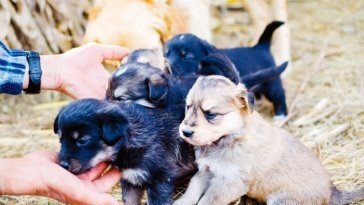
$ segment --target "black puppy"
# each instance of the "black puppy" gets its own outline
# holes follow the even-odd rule
[[[221,53],[227,55],[239,71],[241,77],[254,72],[261,70],[265,68],[274,67],[275,63],[272,55],[270,51],[271,38],[274,31],[284,23],[282,22],[274,21],[266,27],[257,44],[252,47],[243,47],[224,49],[219,49],[205,41],[192,34],[185,34],[177,35],[167,42],[165,48],[165,55],[170,65],[170,72],[174,75],[179,76],[198,72],[201,61],[213,53]],[[287,113],[284,90],[280,78],[273,78],[269,81],[261,84],[254,92],[258,97],[263,94],[273,103],[276,117],[280,118],[284,117]]]
[[[73,102],[61,110],[54,123],[54,131],[60,136],[61,148],[59,158],[61,166],[75,174],[81,173],[103,161],[109,162],[123,171],[122,192],[124,204],[129,205],[139,204],[144,190],[147,189],[148,205],[161,205],[172,204],[172,198],[175,185],[195,172],[194,155],[193,148],[179,137],[178,127],[184,116],[184,106],[170,107],[166,109],[149,109],[134,103],[115,103],[93,99],[86,99]]]
[[[178,76],[171,75],[164,72],[157,68],[153,67],[148,64],[138,63],[127,63],[118,68],[111,76],[107,93],[107,100],[128,101],[132,101],[145,106],[153,108],[158,107],[164,107],[168,105],[183,104],[185,103],[185,99],[190,89],[200,75],[221,75],[228,78],[237,84],[241,81],[249,88],[278,76],[285,70],[287,63],[283,64],[277,68],[269,68],[244,76],[240,79],[239,74],[230,60],[224,55],[216,53],[210,55],[201,62],[201,65],[197,74],[193,74]]]

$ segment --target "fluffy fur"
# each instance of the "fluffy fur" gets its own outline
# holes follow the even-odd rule
[[[175,185],[195,173],[194,154],[192,146],[182,140],[178,134],[178,127],[184,116],[184,107],[170,107],[166,109],[149,109],[136,104],[119,103],[115,104],[110,102],[93,99],[86,99],[73,102],[61,110],[54,123],[54,130],[60,137],[61,148],[59,157],[60,165],[74,174],[78,174],[83,172],[103,161],[109,162],[123,171],[122,192],[124,204],[129,205],[139,204],[144,190],[147,190],[148,204],[154,205],[171,204]]]
[[[187,141],[195,146],[196,161],[198,165],[198,171],[192,179],[184,195],[173,204],[178,205],[217,205],[228,204],[245,194],[260,201],[264,201],[269,205],[291,205],[308,204],[313,205],[346,204],[355,200],[364,199],[364,189],[347,192],[337,190],[331,183],[329,177],[317,157],[295,137],[281,128],[273,126],[262,118],[258,113],[253,110],[253,106],[249,101],[247,89],[242,85],[237,85],[222,76],[209,76],[199,78],[187,96],[186,105],[186,116],[180,126],[180,136]]]
[[[162,45],[174,35],[186,32],[191,32],[207,40],[211,40],[211,32],[209,26],[209,5],[207,0],[175,0],[171,1],[155,0],[99,0],[97,4],[90,11],[89,21],[86,30],[83,42],[96,42],[104,44],[108,44],[124,46],[133,49],[145,48],[162,50]]]
[[[274,67],[275,63],[270,51],[270,44],[272,35],[275,29],[276,29],[284,23],[281,22],[273,22],[267,26],[260,38],[258,44],[253,47],[243,47],[227,49],[219,49],[214,47],[214,46],[192,34],[182,34],[174,37],[166,43],[165,50],[165,56],[171,65],[171,74],[180,76],[197,72],[201,61],[209,55],[213,53],[221,53],[228,56],[240,73],[240,77],[260,70],[265,68]],[[285,99],[285,95],[281,80],[278,76],[267,82],[262,84],[255,90],[255,94],[259,96],[263,94],[273,103],[276,116],[285,116],[287,113],[287,109]]]
[[[236,83],[240,82],[239,74],[234,66],[228,58],[221,54],[211,54],[202,61],[200,68],[197,74],[192,74],[180,76],[176,76],[165,73],[159,69],[147,63],[140,63],[139,58],[146,59],[149,55],[146,54],[147,50],[137,50],[132,53],[131,56],[138,56],[137,58],[129,58],[128,62],[124,64],[113,73],[110,79],[109,86],[107,92],[107,99],[111,100],[126,101],[132,101],[148,107],[164,107],[168,105],[184,104],[188,92],[197,79],[199,75],[221,75],[227,77]],[[249,85],[249,88],[253,87],[258,84],[280,75],[284,70],[288,64],[284,64],[277,68],[272,68],[261,70],[255,73],[243,76],[242,81]]]

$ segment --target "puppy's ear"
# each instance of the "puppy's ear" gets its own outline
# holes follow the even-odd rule
[[[106,145],[111,146],[113,145],[123,137],[125,137],[127,132],[128,126],[128,122],[127,118],[123,115],[122,111],[116,106],[118,105],[108,105],[108,106],[98,111],[97,113],[100,123],[102,127],[102,138]]]
[[[166,77],[162,74],[154,73],[156,74],[152,74],[148,79],[147,77],[147,81],[149,92],[149,97],[152,102],[161,102],[167,94],[168,92],[168,87]]]
[[[255,95],[251,93],[241,84],[240,83],[238,90],[239,88],[239,92],[238,96],[239,104],[240,105],[242,110],[247,112],[251,114],[253,112],[254,108],[255,101],[254,96]]]
[[[53,130],[55,134],[57,134],[59,129],[58,123],[59,119],[59,117],[61,113],[64,109],[64,108],[65,107],[61,108],[54,121],[53,126]]]
[[[205,50],[206,55],[208,55],[217,51],[217,48],[211,44],[204,40],[201,40],[201,42],[203,46],[204,52]]]
[[[59,129],[58,124],[59,114],[58,114],[55,119],[54,121],[53,128],[54,133],[57,134]]]
[[[213,53],[201,59],[200,63],[200,67],[198,73],[198,74],[203,75],[220,75],[226,77],[232,81],[233,83],[238,84],[240,81],[239,73],[238,72],[234,65],[228,57],[222,54],[217,53]]]

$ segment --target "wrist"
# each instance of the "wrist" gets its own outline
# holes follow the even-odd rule
[[[8,176],[6,174],[7,170],[5,169],[4,168],[6,164],[6,159],[0,158],[0,168],[1,166],[0,173],[0,196],[3,195],[7,193],[6,188],[7,190],[6,185],[8,180]]]
[[[29,82],[29,66],[27,62],[25,66],[25,71],[23,79],[23,87],[22,85],[23,90],[28,88]]]
[[[40,58],[41,67],[43,74],[42,72],[41,85],[41,89],[46,90],[60,90],[61,86],[62,86],[60,77],[62,76],[60,75],[61,69],[61,63],[65,63],[60,60],[61,55],[42,55]]]
[[[10,159],[0,158],[0,195],[36,195],[40,192],[43,192],[44,188],[43,181],[39,171],[37,167],[22,158],[16,158]]]
[[[13,194],[12,188],[13,189],[12,185],[16,183],[12,180],[16,180],[16,174],[15,167],[16,169],[16,164],[20,164],[18,163],[18,159],[12,159],[0,158],[0,168],[1,166],[0,175],[0,195]],[[12,179],[11,175],[13,175],[14,173],[14,177]]]

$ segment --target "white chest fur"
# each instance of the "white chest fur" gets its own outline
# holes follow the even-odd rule
[[[128,181],[132,184],[137,185],[142,185],[143,182],[146,181],[149,176],[148,172],[145,171],[140,169],[127,169],[123,171],[123,179],[127,180]]]

